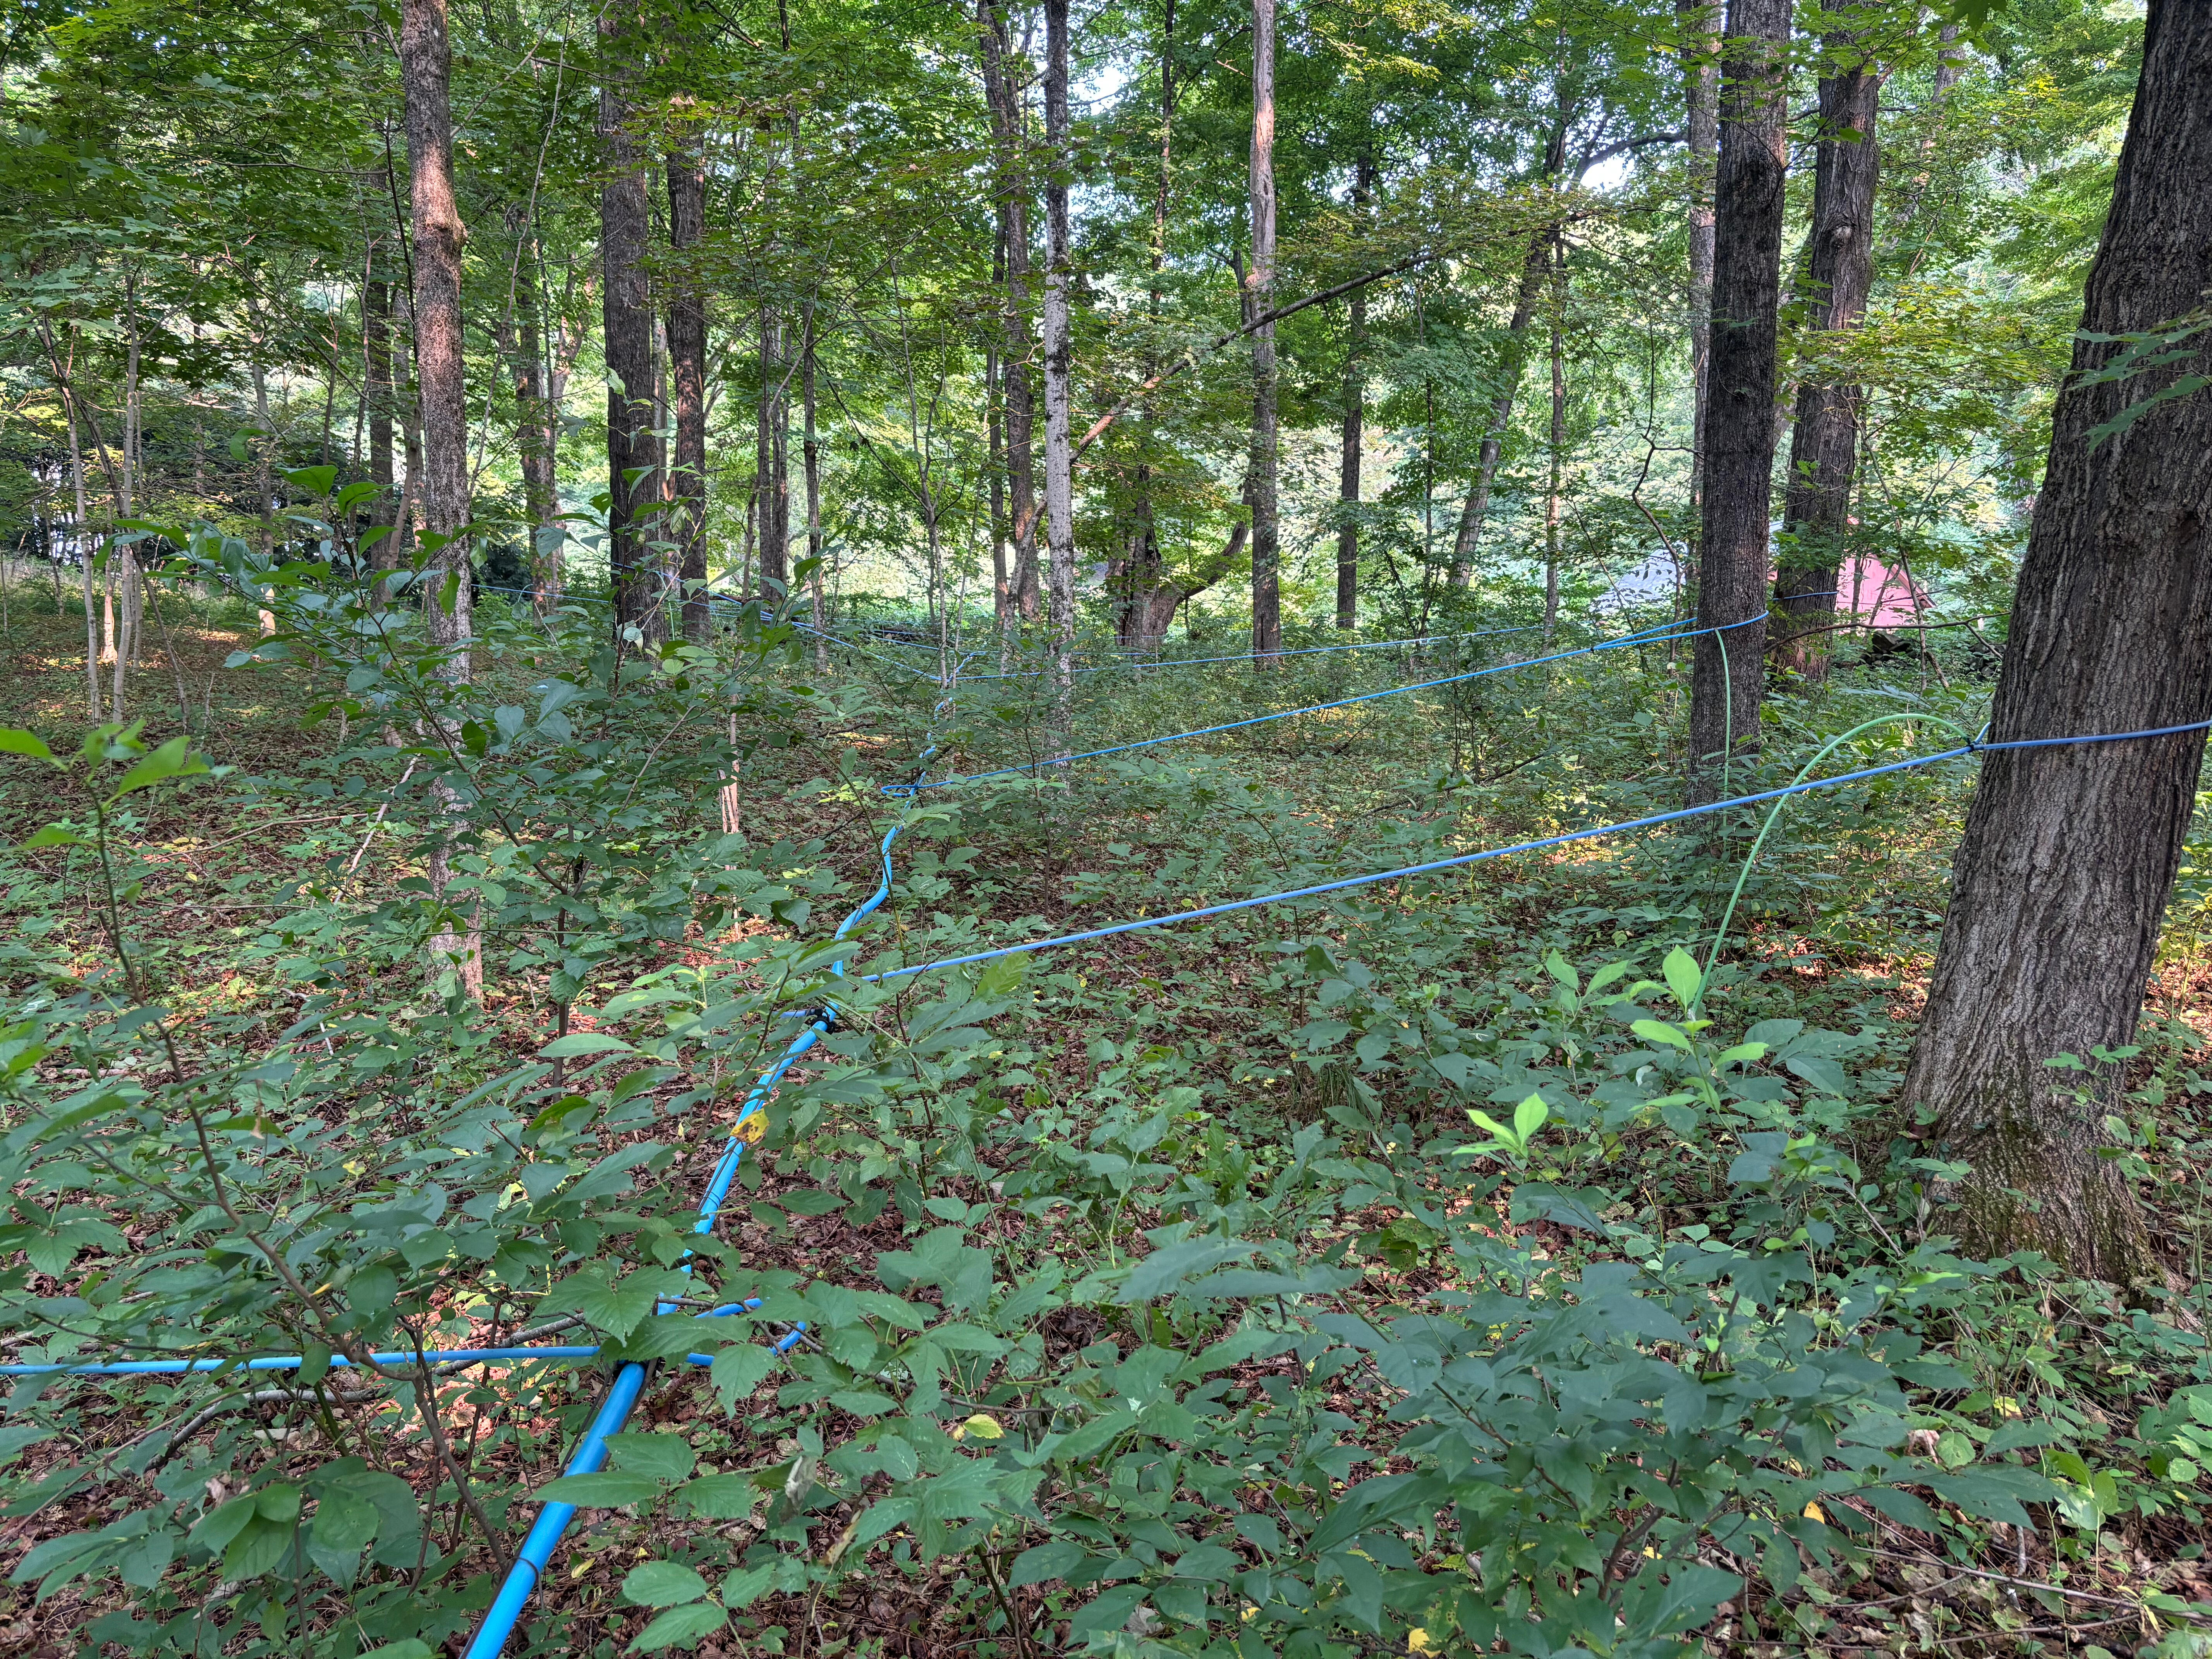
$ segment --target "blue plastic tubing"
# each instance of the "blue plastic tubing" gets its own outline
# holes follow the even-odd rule
[[[498,1659],[550,1559],[575,1515],[574,1506],[555,1501],[543,1506],[504,1582],[465,1651],[465,1659]],[[749,1093],[702,1198],[694,1233],[710,1232],[735,1178],[748,1140],[745,1130],[793,1066],[826,1035],[836,1017],[833,1004],[815,1013]],[[599,1470],[605,1457],[607,1437],[620,1431],[647,1380],[648,1366],[634,1361],[622,1365],[597,1415],[563,1472],[577,1475]],[[841,939],[888,898],[892,883],[890,846],[906,825],[904,809],[881,842],[883,872],[878,889],[841,923],[834,937]],[[896,786],[887,793],[909,803],[935,750],[926,746],[915,785]],[[775,1344],[777,1352],[787,1352],[803,1338],[804,1326],[795,1328]],[[935,709],[940,719],[951,702],[949,693]],[[832,964],[832,972],[842,975],[842,964]]]
[[[2136,740],[2207,731],[2212,720],[2125,732],[1974,743],[1878,766],[1615,823],[1596,826],[1414,866],[1345,878],[1295,890],[1117,924],[1097,929],[981,951],[861,976],[860,982],[876,983],[1197,920],[1462,867],[1486,860],[1668,823],[1782,799],[1980,753]]]

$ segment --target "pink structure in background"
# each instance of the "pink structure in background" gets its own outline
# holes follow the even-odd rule
[[[1838,613],[1850,613],[1864,624],[1878,629],[1912,626],[1932,605],[1927,591],[1911,580],[1905,570],[1889,568],[1875,559],[1862,555],[1849,560],[1839,571],[1835,608]]]

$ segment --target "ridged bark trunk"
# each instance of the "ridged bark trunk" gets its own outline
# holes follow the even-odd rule
[[[1274,323],[1267,319],[1252,330],[1253,416],[1249,477],[1251,489],[1252,641],[1255,662],[1263,667],[1281,647],[1279,573],[1278,375]],[[1251,263],[1243,287],[1247,318],[1264,317],[1272,306],[1276,237],[1276,194],[1273,157],[1275,132],[1274,76],[1275,0],[1253,0],[1253,118],[1249,165]]]
[[[469,542],[460,533],[469,519],[468,433],[462,325],[462,253],[465,234],[454,191],[449,94],[450,58],[445,0],[403,0],[400,47],[410,163],[412,242],[412,337],[421,434],[422,474],[409,480],[427,555],[421,592],[428,637],[444,651],[439,672],[452,684],[465,684],[470,677],[472,575]],[[450,966],[466,996],[481,1000],[483,975],[480,910],[469,900],[464,921],[429,940],[433,960]],[[433,788],[452,827],[432,851],[428,874],[433,891],[443,900],[467,807],[458,792],[442,781]]]
[[[641,146],[632,127],[629,86],[641,46],[636,19],[618,4],[602,14],[599,25],[602,63],[598,125],[605,174],[600,191],[603,345],[608,371],[607,444],[609,471],[608,548],[617,629],[635,626],[647,646],[656,646],[667,638],[661,561],[651,545],[661,531],[664,483],[653,394],[653,314],[647,271],[649,230],[648,191]]]
[[[2198,786],[2204,735],[2191,732],[2128,742],[1996,751],[1986,756],[1954,868],[1954,891],[1902,1099],[1932,1117],[1938,1151],[1973,1165],[1954,1192],[1964,1241],[1978,1254],[2039,1248],[2078,1273],[2124,1284],[2156,1277],[2155,1255],[2127,1182],[2100,1153],[2105,1114],[2123,1110],[2124,1068],[2093,1054],[2132,1040]],[[2125,347],[2112,337],[2154,331],[2200,309],[2212,258],[2212,7],[2154,0],[2148,15],[2140,80],[2065,391],[2062,392],[1992,711],[1991,741],[2159,729],[2212,717],[2212,398],[2202,393],[2148,403],[2179,377],[2212,370],[2199,335],[2192,357],[2124,379],[2089,383]],[[2101,440],[2097,429],[2132,409],[2134,422]],[[2087,1073],[2048,1066],[2061,1054],[2077,1056]]]
[[[1839,574],[1847,550],[1850,502],[1856,467],[1861,389],[1855,385],[1808,379],[1798,387],[1784,508],[1784,549],[1773,587],[1783,632],[1777,659],[1811,683],[1825,679],[1832,650]],[[1804,295],[1813,331],[1838,334],[1856,330],[1863,319],[1871,284],[1874,210],[1879,173],[1876,123],[1881,74],[1851,33],[1836,33],[1824,42],[1831,72],[1820,83],[1820,117],[1811,227],[1808,237]]]
[[[470,548],[459,533],[469,520],[468,428],[462,328],[462,251],[465,235],[454,191],[449,101],[450,62],[445,0],[405,0],[400,40],[410,175],[413,351],[421,425],[422,477],[413,493],[424,538],[449,538],[429,556],[423,583],[425,616],[432,641],[449,648],[441,672],[457,684],[468,680],[471,614]]]
[[[1791,29],[1792,0],[1733,0],[1729,14],[1716,195],[1716,252],[1705,500],[1703,503],[1698,619],[1704,628],[1693,647],[1688,798],[1695,805],[1719,798],[1731,754],[1755,755],[1759,748],[1775,426],[1778,317],[1787,158],[1784,56]]]

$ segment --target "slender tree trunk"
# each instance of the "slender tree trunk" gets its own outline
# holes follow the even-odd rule
[[[372,510],[372,525],[379,516],[387,520],[388,532],[370,549],[368,558],[372,570],[393,569],[398,556],[398,504],[393,495],[394,382],[392,337],[392,289],[387,279],[376,272],[373,249],[370,276],[364,285],[363,315],[368,439],[367,479],[378,488]]]
[[[471,597],[470,546],[460,532],[468,521],[470,493],[461,295],[464,229],[455,197],[448,95],[450,65],[445,0],[405,0],[402,12],[401,52],[410,158],[413,284],[413,351],[421,408],[424,479],[416,495],[425,538],[442,538],[429,559],[423,588],[425,617],[431,640],[447,651],[440,672],[457,684],[469,679]]]
[[[1352,291],[1348,305],[1342,399],[1340,469],[1340,517],[1336,565],[1335,626],[1343,630],[1356,627],[1358,612],[1359,526],[1357,515],[1361,501],[1364,420],[1365,329],[1365,289],[1362,287]],[[1376,184],[1376,167],[1372,149],[1363,149],[1356,161],[1352,202],[1356,217],[1370,200]]]
[[[1718,149],[1719,38],[1722,27],[1722,0],[1676,0],[1685,86],[1686,149],[1689,155],[1691,196],[1687,216],[1688,325],[1693,416],[1689,500],[1694,520],[1702,513],[1715,253],[1714,173]]]
[[[1848,547],[1850,509],[1856,467],[1860,387],[1808,380],[1798,388],[1785,502],[1784,552],[1773,589],[1784,626],[1778,660],[1813,683],[1825,678],[1829,660],[1839,574]],[[1881,74],[1855,35],[1830,35],[1824,45],[1832,71],[1820,82],[1820,121],[1812,217],[1805,261],[1808,321],[1816,331],[1840,333],[1857,329],[1864,315],[1872,279],[1873,220],[1879,173],[1876,122]]]
[[[1530,238],[1508,325],[1498,389],[1492,400],[1489,422],[1479,447],[1476,474],[1456,529],[1450,577],[1452,587],[1464,591],[1471,583],[1474,561],[1526,362],[1528,331],[1542,290],[1558,230],[1555,225],[1542,228]],[[1564,94],[1555,106],[1541,173],[1546,183],[1556,183],[1564,167],[1571,112]]]
[[[1034,466],[1035,397],[1030,366],[1034,347],[1030,325],[1030,185],[1025,157],[1022,89],[1014,74],[1012,45],[1001,8],[992,0],[978,0],[981,53],[997,150],[995,189],[1000,235],[1005,252],[1005,305],[1001,356],[1007,483],[1014,557],[1012,617],[1034,621],[1040,612],[1036,551],[1037,508]]]
[[[1784,58],[1791,28],[1792,0],[1734,0],[1730,7],[1716,195],[1716,255],[1705,497],[1703,506],[1698,619],[1705,628],[1693,647],[1688,793],[1692,805],[1719,798],[1732,753],[1757,754],[1762,692],[1777,368],[1777,325],[1787,155]]]
[[[416,531],[421,519],[421,493],[426,483],[420,411],[419,391],[411,343],[414,311],[412,295],[404,287],[398,291],[394,335],[396,389],[404,476],[401,482],[393,553],[396,567],[410,564],[415,556]]]
[[[634,131],[630,91],[635,58],[642,50],[637,18],[619,3],[602,14],[599,25],[602,64],[598,126],[607,170],[600,194],[604,349],[610,379],[607,422],[609,471],[608,547],[617,628],[635,627],[649,647],[668,637],[659,560],[651,544],[659,538],[664,491],[662,458],[655,420],[652,308],[647,268],[649,232],[648,191],[641,147]]]
[[[1479,447],[1476,475],[1456,527],[1450,578],[1453,587],[1463,590],[1470,586],[1477,551],[1526,361],[1527,332],[1541,292],[1554,234],[1548,228],[1531,239],[1508,326],[1501,386],[1492,398],[1488,424]]]
[[[1249,475],[1252,495],[1252,641],[1255,664],[1261,665],[1281,648],[1279,570],[1278,379],[1274,324],[1266,320],[1252,331],[1253,411]],[[1243,285],[1247,318],[1264,316],[1272,305],[1276,243],[1276,196],[1273,165],[1275,0],[1253,0],[1253,119],[1249,164],[1251,264]]]
[[[988,495],[993,554],[994,623],[1001,636],[1002,658],[1013,607],[1010,562],[1011,529],[1006,518],[1004,433],[1003,382],[996,340],[985,344],[985,366]]]
[[[1149,458],[1158,437],[1148,413],[1139,433],[1145,459],[1137,465],[1129,561],[1119,580],[1119,635],[1122,644],[1139,652],[1157,651],[1170,624],[1176,607],[1194,588],[1168,577],[1153,495],[1154,474]],[[1160,39],[1159,142],[1149,249],[1148,319],[1157,331],[1164,316],[1164,276],[1174,179],[1174,118],[1179,90],[1175,74],[1176,0],[1164,0]],[[1147,374],[1157,374],[1160,365],[1156,355],[1148,360]]]
[[[1065,747],[1073,690],[1073,650],[1075,626],[1074,577],[1075,558],[1072,470],[1071,390],[1072,361],[1070,179],[1072,163],[1068,96],[1069,50],[1069,0],[1045,0],[1048,44],[1045,85],[1046,139],[1049,171],[1046,192],[1047,256],[1043,315],[1047,422],[1045,485],[1049,564],[1048,628],[1052,648],[1054,743]]]
[[[672,538],[678,544],[684,633],[694,641],[705,641],[712,628],[707,592],[707,412],[705,380],[708,324],[704,284],[698,270],[680,269],[672,273],[665,325],[674,398],[674,449],[671,480],[674,506]],[[670,154],[667,173],[670,243],[679,261],[702,240],[704,229],[705,177],[702,156],[687,142]]]
[[[1564,512],[1563,479],[1565,439],[1565,386],[1564,367],[1564,323],[1567,289],[1565,247],[1563,243],[1554,248],[1549,336],[1550,402],[1547,450],[1549,473],[1546,514],[1544,643],[1547,653],[1555,641],[1559,608],[1562,530]]]
[[[802,455],[807,533],[807,555],[811,568],[809,582],[813,627],[823,631],[830,626],[824,572],[825,544],[821,511],[820,449],[817,428],[815,313],[811,302],[805,312],[801,362]],[[830,663],[827,639],[817,633],[813,646],[817,672],[828,672]]]
[[[784,371],[781,322],[771,307],[762,307],[759,329],[760,395],[757,412],[757,471],[761,480],[758,565],[762,597],[766,603],[781,606],[787,598],[789,510],[787,450],[787,404],[781,388]]]
[[[64,404],[68,431],[75,515],[74,530],[79,556],[87,635],[86,665],[88,718],[96,725],[103,719],[99,642],[94,611],[94,556],[88,532],[88,513],[84,468],[73,382],[68,370],[61,367],[50,330],[46,338],[50,356],[55,357],[58,377],[64,382]],[[70,355],[70,367],[74,361],[74,337]]]
[[[517,412],[518,453],[531,539],[528,563],[533,605],[541,617],[550,611],[561,592],[563,531],[559,520],[556,470],[557,422],[549,388],[539,301],[541,270],[536,244],[536,227],[519,211],[511,222],[519,246],[516,296],[517,342],[512,364]]]
[[[1886,258],[1894,254],[1905,243],[1917,221],[1933,177],[1934,162],[1950,92],[1963,75],[1966,64],[1966,50],[1958,44],[1959,25],[1951,21],[1939,28],[1937,53],[1931,84],[1927,128],[1918,145],[1918,166],[1892,220],[1880,257]],[[1905,275],[1917,269],[1925,251],[1924,245],[1916,247]]]
[[[2154,1249],[2120,1166],[2099,1157],[2105,1115],[2124,1111],[2124,1068],[2095,1054],[2131,1042],[2197,793],[2205,738],[2197,731],[2137,741],[1989,752],[1954,866],[1954,891],[1902,1098],[1932,1121],[1940,1154],[1974,1166],[1955,1191],[1966,1244],[1981,1255],[2033,1247],[2087,1275],[2128,1285],[2157,1278]],[[1992,741],[2154,729],[2205,720],[2212,703],[2212,397],[2170,395],[2176,377],[2212,370],[2198,335],[2188,359],[2101,384],[2091,378],[2125,347],[2114,337],[2157,330],[2202,307],[2204,249],[2212,244],[2212,129],[2203,118],[2212,75],[2212,7],[2151,0],[2135,102],[2039,497],[1992,713]],[[2101,441],[2096,430],[2132,408],[2137,418]],[[2075,1055],[2087,1072],[2051,1068],[2059,1054]]]

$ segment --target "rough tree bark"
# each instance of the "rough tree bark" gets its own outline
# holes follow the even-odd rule
[[[439,672],[456,685],[469,680],[472,578],[469,543],[460,533],[469,520],[468,427],[462,323],[462,251],[465,234],[454,191],[449,98],[450,60],[445,0],[403,0],[400,45],[410,176],[412,339],[422,442],[422,481],[409,480],[428,556],[421,590],[427,631],[432,642],[444,649]],[[483,976],[480,910],[471,902],[462,927],[447,928],[429,940],[433,961],[450,964],[466,995],[481,999]],[[441,782],[434,790],[452,827],[433,848],[428,874],[433,891],[443,900],[466,807],[457,791]]]
[[[1365,289],[1363,285],[1351,295],[1347,312],[1340,462],[1340,519],[1336,564],[1335,625],[1341,629],[1352,629],[1357,624],[1359,527],[1356,515],[1361,501],[1361,471],[1363,460],[1365,328]],[[1356,161],[1352,205],[1357,216],[1371,199],[1376,183],[1376,165],[1372,149],[1363,149]]]
[[[1281,648],[1278,480],[1278,381],[1274,323],[1267,319],[1252,331],[1253,416],[1249,477],[1251,493],[1252,642],[1255,662],[1263,666]],[[1247,316],[1264,317],[1272,306],[1276,237],[1276,193],[1273,159],[1275,130],[1274,76],[1275,0],[1253,0],[1253,119],[1249,166],[1251,261],[1243,288]]]
[[[1705,628],[1693,645],[1688,799],[1696,805],[1718,798],[1730,752],[1756,754],[1762,693],[1777,367],[1777,325],[1787,158],[1784,52],[1791,29],[1792,0],[1732,0],[1728,17],[1716,192],[1716,252],[1705,499],[1702,515],[1698,619]]]
[[[2124,1284],[2156,1277],[2154,1252],[2118,1166],[2098,1157],[2104,1115],[2122,1109],[2123,1067],[2094,1060],[2093,1050],[2131,1041],[2198,784],[2204,733],[2192,731],[2161,738],[1988,753],[1954,866],[1954,891],[1902,1099],[1930,1118],[1940,1152],[1974,1166],[1955,1193],[1964,1241],[1978,1253],[2037,1247],[2081,1273]],[[2212,706],[2212,396],[2148,400],[2185,374],[2208,372],[2206,353],[2130,377],[2092,383],[2124,347],[2111,337],[2143,333],[2202,312],[2212,253],[2212,7],[2156,0],[2148,8],[2139,83],[2066,388],[2061,394],[1992,712],[1991,741],[2155,729],[2206,720]],[[2100,441],[2097,428],[2131,409],[2138,418]],[[2087,1073],[2047,1066],[2060,1054],[2078,1056]]]
[[[1850,508],[1856,465],[1861,389],[1854,385],[1808,379],[1798,388],[1784,507],[1785,550],[1775,580],[1774,596],[1783,618],[1777,659],[1810,682],[1825,678],[1830,658],[1838,578],[1848,541]],[[1830,72],[1820,81],[1820,116],[1811,227],[1807,240],[1804,298],[1812,330],[1838,334],[1856,329],[1863,319],[1872,279],[1873,218],[1879,171],[1876,125],[1881,74],[1855,33],[1838,32],[1823,43]]]
[[[1015,605],[1007,619],[1036,620],[1040,612],[1036,539],[1037,517],[1034,449],[1035,394],[1030,364],[1034,348],[1030,323],[1030,185],[1026,163],[1021,88],[1014,77],[1012,41],[1002,9],[990,0],[978,0],[981,56],[996,148],[996,205],[1005,261],[1001,359],[1006,475],[1014,556],[1012,586]]]
[[[1686,149],[1689,160],[1691,195],[1686,222],[1690,358],[1693,402],[1693,429],[1689,499],[1693,516],[1702,506],[1715,251],[1714,173],[1718,145],[1719,38],[1723,25],[1721,0],[1677,0],[1677,16],[1681,33],[1680,51],[1684,71]]]
[[[468,679],[471,598],[470,548],[459,533],[469,519],[468,424],[463,344],[461,290],[464,229],[454,191],[449,103],[450,63],[445,0],[405,0],[400,40],[410,178],[413,350],[422,434],[422,478],[414,495],[423,537],[448,538],[432,553],[424,573],[424,610],[431,639],[448,649],[441,672],[461,684]]]
[[[674,402],[671,538],[677,544],[684,634],[696,642],[707,640],[712,625],[707,592],[707,411],[706,397],[707,311],[704,288],[697,271],[679,269],[672,272],[665,325]],[[703,161],[696,146],[687,142],[673,149],[667,161],[670,243],[678,262],[702,240],[704,228],[705,181]]]
[[[609,374],[607,432],[610,489],[608,543],[616,629],[635,626],[648,647],[667,638],[662,601],[663,574],[652,544],[658,535],[663,493],[662,463],[653,404],[653,319],[646,266],[649,230],[648,193],[641,146],[633,130],[629,92],[637,20],[618,4],[601,14],[599,27],[602,60],[598,126],[606,171],[600,194],[604,354]]]
[[[1046,194],[1048,264],[1044,287],[1043,331],[1047,418],[1045,495],[1049,565],[1048,620],[1054,690],[1053,732],[1055,744],[1064,747],[1073,690],[1075,550],[1073,516],[1071,247],[1068,0],[1046,0],[1047,52],[1045,119],[1048,174]]]

